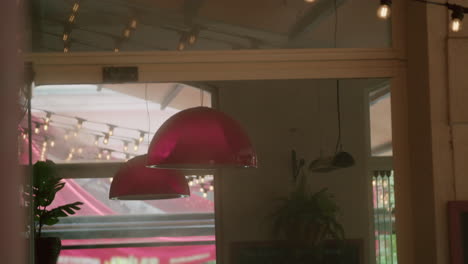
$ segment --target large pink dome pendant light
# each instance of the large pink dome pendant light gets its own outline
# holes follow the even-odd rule
[[[184,175],[177,171],[173,170],[162,170],[147,168],[146,163],[147,159],[146,155],[141,155],[130,160],[121,167],[114,177],[110,188],[109,197],[110,199],[127,200],[141,200],[166,199],[188,197],[190,194],[190,190],[188,184]]]
[[[238,122],[222,112],[208,107],[196,107],[184,110],[174,115],[165,122],[158,130],[153,138],[148,151],[147,158],[147,166],[155,168],[182,169],[202,169],[231,168],[257,168],[257,156],[247,135]]]

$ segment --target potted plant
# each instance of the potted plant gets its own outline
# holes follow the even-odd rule
[[[65,182],[62,182],[62,178],[58,177],[54,161],[46,160],[48,161],[38,161],[33,166],[33,187],[28,189],[32,191],[32,196],[30,192],[25,192],[27,202],[32,197],[34,209],[33,211],[35,221],[34,225],[35,227],[36,263],[43,264],[56,263],[60,252],[61,244],[60,238],[56,237],[44,237],[42,233],[42,229],[44,225],[53,225],[59,222],[59,217],[65,217],[69,215],[75,214],[75,211],[80,210],[81,202],[76,202],[64,205],[51,209],[48,208],[52,203],[57,193],[65,187]]]
[[[303,169],[305,162],[303,159],[297,161],[295,152],[293,151],[292,159],[293,165],[293,174],[294,184],[293,189],[290,194],[286,197],[278,199],[277,204],[270,216],[272,220],[273,233],[279,238],[284,239],[290,243],[300,244],[301,246],[316,247],[320,245],[327,239],[342,240],[344,237],[344,229],[337,219],[339,209],[331,194],[327,189],[323,189],[317,192],[311,192],[307,182],[306,174]]]

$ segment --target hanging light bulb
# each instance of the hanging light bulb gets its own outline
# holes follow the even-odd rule
[[[185,49],[187,45],[187,37],[186,33],[182,33],[180,38],[179,41],[177,48],[178,51],[182,51],[185,50]]]
[[[200,190],[200,192],[204,192],[205,191],[203,187],[201,187]]]
[[[50,146],[53,147],[55,146],[55,142],[52,138],[50,141]]]
[[[130,33],[131,33],[130,29],[126,28],[123,32],[123,37],[125,38],[129,38],[130,37]]]
[[[50,122],[52,114],[51,112],[46,112],[46,115],[45,122],[48,123]]]
[[[113,136],[114,132],[115,126],[109,125],[108,135],[111,136]]]
[[[187,41],[189,45],[194,45],[198,39],[199,31],[200,30],[196,27],[192,29],[188,36],[188,37]]]
[[[136,19],[132,19],[129,24],[129,27],[134,30],[136,29],[137,25],[137,21]]]
[[[139,143],[140,142],[136,141],[134,143],[134,149],[133,147],[134,151],[138,151],[139,147]]]
[[[81,129],[85,120],[80,118],[77,118],[77,120],[76,129],[79,130]]]
[[[47,143],[48,145],[47,140],[45,140],[44,142],[43,140],[43,145],[42,143],[43,147],[47,147]]]
[[[110,160],[111,156],[111,151],[108,151],[107,155],[106,156],[106,160]]]
[[[75,14],[71,14],[69,17],[69,20],[68,18],[69,23],[74,23],[75,19],[76,19],[76,15]]]
[[[145,132],[141,131],[140,134],[138,141],[141,143],[142,141],[143,143]]]
[[[96,147],[99,143],[99,139],[100,137],[96,135],[95,137],[94,144]]]
[[[106,134],[103,140],[103,142],[106,146],[109,142],[109,134]]]
[[[23,133],[22,136],[23,140],[25,140],[28,136],[28,134],[27,133]]]
[[[79,148],[78,148],[77,152],[80,154],[82,154],[83,150],[81,147]]]
[[[210,191],[213,191],[214,190],[214,186],[211,184],[209,187]]]
[[[461,30],[462,26],[462,21],[464,17],[464,13],[468,13],[468,8],[465,8],[462,6],[454,4],[447,4],[448,8],[453,11],[452,12],[451,17],[450,28],[452,32],[458,32]]]
[[[200,182],[203,183],[205,182],[205,180],[204,176],[201,176],[200,178]]]
[[[188,183],[189,186],[193,186],[194,184],[192,180],[191,179]]]
[[[98,159],[102,159],[102,154],[100,151],[97,156]]]
[[[43,129],[44,131],[48,131],[49,126],[47,122],[45,123],[44,124]]]
[[[34,132],[35,134],[39,134],[40,130],[40,124],[38,123],[36,123],[36,128],[35,126]]]
[[[128,141],[124,141],[124,144],[123,148],[124,152],[127,152],[128,150],[128,143],[129,145]]]
[[[79,7],[79,3],[74,3],[73,8],[72,6],[72,11],[76,13],[78,11]]]
[[[67,32],[64,32],[63,35],[63,41],[68,41],[68,40],[70,36],[71,35]]]
[[[204,199],[205,198],[207,198],[207,193],[205,191],[203,194]]]
[[[380,3],[380,5],[377,11],[377,16],[382,19],[386,19],[390,17],[391,11],[391,7],[392,1],[390,0],[381,0]]]

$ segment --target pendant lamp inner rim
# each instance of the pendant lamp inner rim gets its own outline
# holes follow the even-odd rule
[[[154,165],[149,165],[145,166],[148,168],[157,169],[165,169],[186,170],[201,170],[205,171],[208,170],[212,170],[226,168],[234,168],[251,169],[255,169],[258,167],[256,166],[245,165],[229,164],[215,164],[211,165],[199,164],[158,164]]]
[[[152,194],[132,194],[128,195],[121,195],[114,197],[109,198],[112,200],[146,200],[163,199],[182,198],[186,198],[190,196],[191,195],[177,194],[156,194],[158,195]]]

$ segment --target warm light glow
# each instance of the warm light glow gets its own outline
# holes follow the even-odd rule
[[[139,145],[137,144],[135,144],[133,149],[135,150],[133,151],[138,151],[139,147]]]
[[[73,134],[74,137],[77,137],[78,135],[77,131],[74,131]]]
[[[39,126],[36,126],[34,130],[35,134],[39,134],[40,131]]]
[[[108,135],[111,136],[113,135],[114,131],[114,127],[112,126],[109,127]]]
[[[52,114],[48,112],[46,116],[45,121],[47,123],[49,123],[51,119],[51,116]]]
[[[206,198],[207,198],[207,193],[203,193],[203,197]]]
[[[71,23],[73,23],[75,20],[76,17],[73,13],[71,16],[70,14],[69,21]]]
[[[386,19],[390,17],[390,12],[391,14],[390,7],[390,6],[386,4],[382,4],[378,9],[377,14],[379,18]]]
[[[455,32],[459,32],[461,30],[462,26],[462,20],[458,18],[455,18],[451,20],[450,27],[451,31]]]
[[[140,136],[138,140],[140,143],[144,140],[144,137],[145,133],[144,132],[140,132]]]
[[[204,177],[201,177],[200,180],[201,183],[204,183],[205,181]]]
[[[316,1],[314,0],[303,0],[308,3],[312,3]]]
[[[97,146],[99,143],[99,136],[95,136],[94,146],[95,144]]]
[[[105,138],[104,136],[103,142],[106,146],[109,142],[109,138],[107,135]]]
[[[68,53],[69,51],[68,47],[64,47],[64,53]]]
[[[83,150],[80,146],[80,148],[78,148],[78,152],[80,155],[83,151]]]
[[[109,154],[106,155],[106,159],[109,160],[110,160],[111,156],[110,152]]]
[[[97,159],[102,159],[102,153],[98,153],[97,157],[99,158]]]
[[[128,142],[125,142],[124,145],[123,149],[125,153],[126,152],[128,151]]]
[[[194,33],[190,34],[190,35],[188,39],[189,44],[191,45],[195,44],[195,43],[197,39],[197,37],[195,33]]]
[[[28,133],[23,133],[22,136],[23,139],[26,139],[28,135],[26,134]]]
[[[44,141],[43,143],[43,147],[46,147],[47,145],[47,141]]]
[[[50,143],[50,146],[53,147],[55,146],[55,142],[53,139]]]
[[[212,185],[211,184],[209,188],[212,192],[214,190],[214,186]]]
[[[202,188],[200,188],[200,192],[204,192],[204,189]]]
[[[45,131],[48,131],[49,126],[46,122],[43,127],[44,132]]]
[[[130,28],[132,29],[136,29],[137,25],[137,23],[136,19],[132,19],[130,23]]]
[[[73,12],[77,12],[79,8],[79,4],[78,3],[74,3],[72,10]]]
[[[129,38],[130,36],[130,29],[125,29],[123,33],[123,35],[125,38]]]
[[[68,33],[64,33],[63,36],[63,41],[67,41],[69,37],[69,34]]]
[[[188,184],[189,186],[193,186],[193,182],[191,181],[189,181]]]
[[[64,140],[68,140],[69,139],[69,135],[67,134],[64,135]]]
[[[81,129],[84,121],[79,119],[77,123],[76,127],[79,131]]]
[[[76,151],[74,147],[72,148],[71,148],[70,152],[73,153]]]
[[[179,51],[183,51],[184,50],[186,46],[185,42],[181,41],[180,41],[177,47],[178,52]]]

